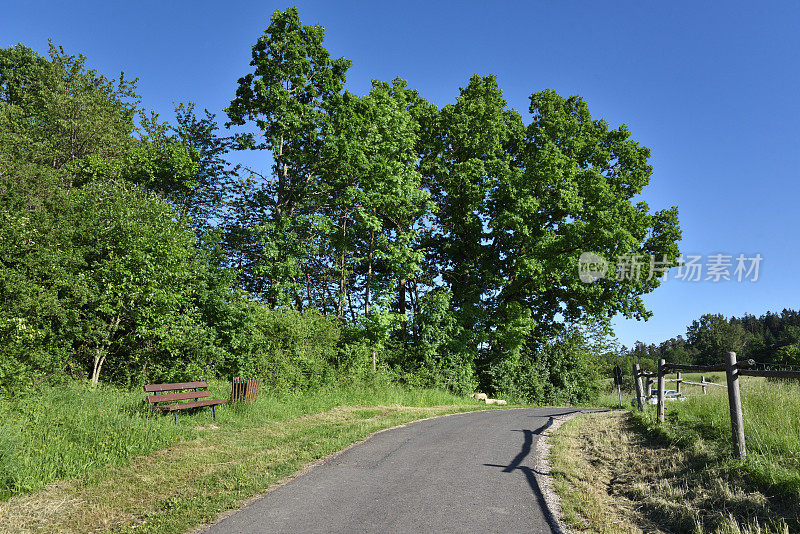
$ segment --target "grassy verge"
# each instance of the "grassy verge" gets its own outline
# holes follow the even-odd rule
[[[669,441],[684,447],[701,447],[713,455],[716,465],[732,475],[741,475],[752,485],[765,493],[798,505],[800,501],[800,388],[796,382],[779,382],[751,377],[741,377],[740,382],[748,454],[746,461],[734,461],[731,457],[731,431],[727,391],[722,388],[710,388],[707,395],[697,394],[682,402],[671,402],[665,408],[665,425],[657,425],[654,408],[643,412],[636,411],[631,414],[641,426]]]
[[[796,386],[752,380],[742,385],[742,390],[750,456],[746,461],[735,461],[730,454],[730,424],[725,389],[690,397],[687,401],[667,403],[667,423],[659,428],[654,423],[654,408],[643,413],[618,411],[582,416],[565,424],[554,436],[550,459],[556,488],[562,499],[564,520],[571,529],[592,532],[784,532],[800,530],[800,513],[796,481],[799,448],[797,439],[798,409],[795,403],[800,396]]]
[[[634,517],[635,511],[631,500],[615,498],[612,480],[616,479],[615,471],[621,471],[618,464],[625,459],[624,453],[636,447],[636,443],[629,443],[634,436],[629,433],[620,432],[621,412],[581,415],[564,423],[550,438],[551,445],[549,459],[553,484],[561,499],[561,512],[563,521],[571,531],[608,532],[641,532]]]
[[[0,503],[0,532],[83,532],[103,530],[118,532],[180,532],[215,519],[218,514],[263,491],[310,463],[367,437],[370,433],[425,417],[486,407],[439,391],[409,391],[390,386],[333,387],[311,393],[260,397],[256,404],[218,409],[218,420],[212,425],[210,409],[179,416],[177,426],[167,417],[153,417],[140,410],[141,395],[108,389],[90,393],[78,385],[48,392],[21,404],[5,404],[0,465],[10,499]],[[227,385],[212,384],[212,395],[224,398]]]

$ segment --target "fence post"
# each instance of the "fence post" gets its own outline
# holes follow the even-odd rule
[[[677,371],[677,378],[676,383],[677,385],[676,390],[678,395],[680,395],[682,390],[682,375],[681,371]]]
[[[639,363],[633,363],[633,375],[634,381],[637,400],[639,409],[643,411],[645,406],[644,401],[644,397],[640,367]]]
[[[708,394],[707,393],[707,386],[705,385],[706,381],[705,376],[703,375],[701,376],[702,390],[704,395]]]
[[[740,392],[738,380],[737,360],[735,352],[727,352],[725,357],[726,371],[732,432],[732,439],[734,456],[738,458],[744,458],[746,455],[746,450]]]
[[[659,359],[658,366],[658,399],[657,410],[659,423],[663,423],[665,418],[665,371],[664,366],[666,362],[664,359]]]

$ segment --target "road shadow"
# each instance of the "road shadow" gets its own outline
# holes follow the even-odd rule
[[[549,417],[548,422],[534,430],[527,429],[511,430],[513,432],[519,432],[523,433],[523,443],[520,451],[511,461],[508,465],[488,464],[483,464],[484,466],[502,468],[502,473],[511,473],[515,471],[521,471],[524,475],[529,486],[540,508],[544,512],[552,533],[560,533],[561,529],[559,528],[558,523],[546,501],[537,476],[547,476],[548,474],[523,464],[523,462],[530,454],[533,447],[534,437],[540,435],[553,425],[555,418],[581,412],[585,410],[573,410],[555,414]]]

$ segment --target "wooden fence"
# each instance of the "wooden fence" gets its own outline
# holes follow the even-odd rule
[[[676,371],[676,378],[665,378],[665,382],[676,382],[676,394],[682,394],[682,384],[700,386],[702,389],[703,394],[707,394],[708,388],[712,386],[726,388],[726,385],[706,380],[706,377],[703,375],[700,382],[690,381],[682,378],[682,371]],[[657,373],[650,373],[639,370],[639,375],[645,379],[643,386],[644,397],[648,397],[652,396],[652,390],[653,378],[657,377]],[[634,364],[634,374],[637,370],[638,364]]]
[[[722,386],[711,382],[706,382],[703,376],[700,383],[683,380],[681,376],[681,371],[705,372],[724,371],[726,375],[727,388],[731,421],[733,451],[735,457],[742,458],[746,457],[746,451],[740,390],[738,376],[751,376],[773,378],[800,378],[800,371],[770,370],[749,369],[757,363],[753,360],[737,361],[736,352],[727,352],[723,364],[702,366],[666,363],[664,359],[659,360],[657,373],[642,371],[638,363],[633,363],[633,375],[638,407],[643,411],[645,407],[645,389],[642,382],[643,377],[647,382],[647,397],[651,396],[651,382],[654,377],[657,381],[657,414],[659,423],[664,423],[666,391],[665,386],[667,380],[677,382],[677,391],[680,392],[682,383],[702,386],[704,394],[708,386]],[[667,379],[666,375],[672,372],[677,372],[677,379]]]

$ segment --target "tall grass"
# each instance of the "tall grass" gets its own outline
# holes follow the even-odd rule
[[[736,461],[731,458],[731,427],[727,391],[721,388],[710,387],[708,395],[702,395],[699,387],[684,391],[695,394],[683,402],[671,402],[666,404],[666,420],[663,426],[656,425],[655,410],[651,406],[644,412],[633,411],[634,417],[649,428],[658,432],[672,441],[688,446],[705,447],[712,451],[729,470],[741,470],[752,481],[771,492],[796,499],[800,498],[800,386],[795,382],[781,382],[752,377],[742,377],[740,381],[748,456],[744,461]]]
[[[142,405],[143,395],[114,388],[100,388],[93,391],[79,383],[61,387],[43,389],[36,394],[10,400],[0,400],[0,499],[4,500],[14,494],[35,491],[50,481],[82,475],[108,465],[118,465],[132,457],[166,447],[180,437],[190,437],[191,430],[171,424],[170,420],[149,414]]]
[[[0,399],[0,501],[17,494],[33,492],[53,481],[86,476],[106,467],[122,465],[134,457],[165,448],[178,441],[194,439],[208,431],[212,422],[210,408],[179,412],[176,425],[170,417],[150,412],[144,402],[145,394],[139,390],[133,391],[107,386],[92,390],[81,382],[63,386],[42,388],[35,393],[12,399]],[[257,401],[247,405],[224,405],[217,407],[217,426],[230,429],[253,427],[326,411],[340,405],[357,406],[393,405],[412,406],[463,405],[469,400],[436,390],[409,390],[389,383],[379,377],[374,380],[334,384],[310,391],[275,394],[263,390]],[[209,389],[213,398],[230,398],[230,382],[211,381]]]

